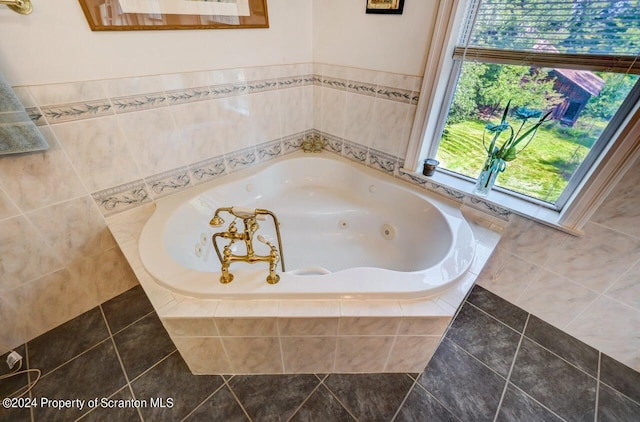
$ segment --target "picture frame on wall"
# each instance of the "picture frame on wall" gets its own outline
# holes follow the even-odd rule
[[[269,28],[267,0],[230,0],[220,1],[198,0],[78,0],[92,31],[153,30],[202,29]]]
[[[403,12],[404,0],[366,0],[366,14],[402,14]]]

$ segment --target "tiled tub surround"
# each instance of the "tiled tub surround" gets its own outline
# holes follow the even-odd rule
[[[154,203],[108,216],[108,225],[180,353],[191,370],[197,374],[231,373],[240,374],[299,373],[418,372],[423,369],[446,327],[489,256],[499,238],[499,234],[489,229],[493,223],[487,221],[482,214],[470,209],[466,209],[476,240],[476,255],[470,270],[448,290],[434,297],[409,300],[230,300],[196,299],[171,291],[158,284],[142,265],[139,256],[139,237],[144,225],[155,209]],[[219,283],[213,276],[210,282]]]
[[[226,158],[241,166],[248,163],[244,154],[232,155],[246,147],[258,157],[253,145],[261,140],[243,137],[245,132],[257,133],[251,118],[251,98],[278,97],[280,136],[271,146],[284,152],[298,147],[304,135],[324,136],[330,150],[368,165],[395,172],[396,176],[471,207],[475,207],[508,222],[501,244],[478,280],[481,285],[634,368],[640,370],[640,344],[634,327],[640,325],[639,282],[640,235],[636,229],[640,206],[640,163],[636,163],[585,227],[585,236],[578,239],[517,216],[505,209],[432,182],[427,177],[403,171],[402,166],[415,105],[410,102],[386,99],[382,92],[373,97],[368,86],[399,88],[415,99],[421,78],[320,64],[297,65],[156,76],[113,81],[84,82],[15,88],[16,93],[39,126],[51,147],[47,152],[0,158],[0,255],[6,258],[0,271],[0,319],[13,322],[0,330],[0,350],[21,343],[73,317],[137,283],[100,216],[140,204],[146,204],[188,181],[180,171],[187,169],[190,185],[230,171]],[[210,96],[214,86],[274,79],[299,75],[313,75],[313,84],[285,88],[283,83],[276,90],[196,102],[200,86],[208,86]],[[162,91],[165,103],[157,108],[125,113],[116,112],[112,100],[149,94]],[[101,117],[103,100],[109,99],[109,114]],[[80,107],[59,109],[59,105],[87,104],[87,111]],[[105,207],[99,209],[90,196],[95,193],[99,204],[106,198]],[[180,96],[172,96],[170,106],[166,94],[179,89]],[[171,182],[156,184],[166,173]],[[347,81],[346,88],[333,81]],[[385,140],[379,133],[393,133]],[[172,142],[181,147],[172,149]]]

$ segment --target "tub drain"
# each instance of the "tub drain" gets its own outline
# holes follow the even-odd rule
[[[388,240],[392,240],[395,236],[396,231],[394,227],[392,225],[388,224],[384,224],[381,228],[381,233],[384,239]]]
[[[346,220],[340,220],[339,222],[339,226],[341,229],[345,229],[348,228],[349,224],[350,223]]]

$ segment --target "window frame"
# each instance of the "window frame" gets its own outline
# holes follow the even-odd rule
[[[549,204],[521,195],[498,187],[487,197],[481,197],[486,201],[509,209],[517,213],[571,233],[580,234],[584,226],[618,181],[640,156],[640,98],[631,104],[627,104],[627,114],[617,122],[617,129],[612,129],[611,140],[602,150],[559,210],[549,208]],[[421,163],[424,158],[435,156],[446,121],[450,101],[454,94],[458,75],[463,61],[453,59],[458,35],[464,23],[466,10],[472,0],[443,0],[439,3],[430,43],[427,47],[425,71],[404,165],[404,169],[411,172],[419,172]],[[472,191],[475,179],[457,174],[440,168],[434,176],[435,181],[473,196]]]

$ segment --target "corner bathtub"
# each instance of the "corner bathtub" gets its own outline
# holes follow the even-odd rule
[[[475,243],[472,231],[459,209],[403,186],[384,174],[328,154],[317,155],[300,153],[278,159],[159,200],[154,213],[144,227],[139,242],[139,255],[145,268],[159,284],[179,294],[207,299],[405,299],[430,297],[441,293],[465,274],[473,260]],[[264,280],[268,272],[268,263],[232,263],[229,270],[236,278],[229,284],[219,283],[220,264],[210,239],[215,232],[225,230],[232,218],[228,213],[221,216],[227,220],[223,227],[213,228],[208,224],[217,208],[231,206],[267,209],[275,213],[280,223],[286,273],[278,265],[279,283],[271,285]],[[267,219],[256,232],[277,245],[272,220]],[[268,248],[255,240],[256,254],[268,255]]]

